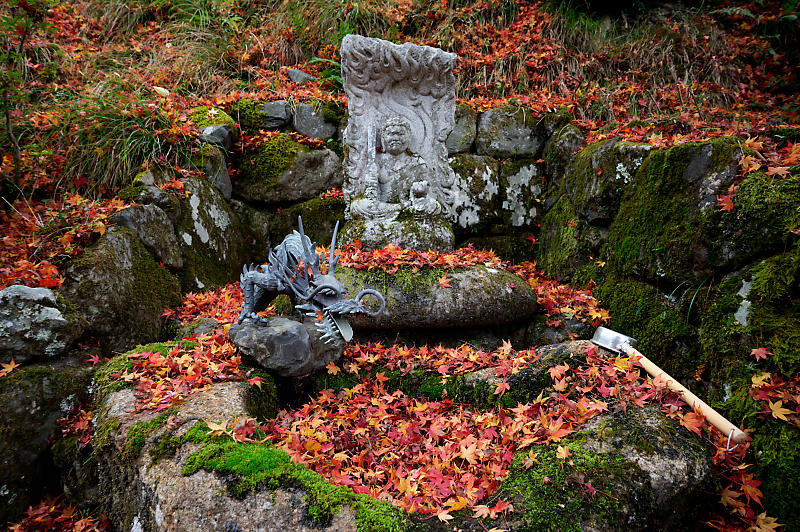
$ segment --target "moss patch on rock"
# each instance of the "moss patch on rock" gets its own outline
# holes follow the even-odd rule
[[[299,464],[294,464],[287,453],[268,444],[246,443],[242,444],[229,440],[209,439],[200,450],[189,457],[183,469],[183,475],[190,475],[201,469],[212,471],[231,477],[228,489],[232,496],[241,497],[254,490],[263,489],[275,489],[282,486],[296,486],[307,492],[308,516],[311,521],[320,524],[326,523],[344,506],[349,506],[354,510],[359,528],[363,530],[402,531],[410,529],[410,521],[404,513],[390,504],[365,495],[354,494],[351,490],[330,484],[322,477]]]
[[[676,284],[688,279],[702,279],[710,274],[714,265],[708,251],[716,234],[716,199],[733,181],[742,151],[736,139],[724,137],[700,143],[689,143],[650,153],[627,188],[616,217],[611,225],[607,245],[604,252],[610,267],[619,274],[655,280],[664,278]]]
[[[800,168],[783,178],[777,175],[770,176],[760,172],[749,174],[740,184],[734,196],[734,207],[732,211],[720,214],[719,227],[719,235],[713,242],[711,247],[712,261],[729,269],[738,268],[756,258],[785,249],[798,240],[797,235],[791,232],[800,230]]]
[[[609,529],[618,526],[624,530],[628,525],[626,515],[619,500],[618,486],[622,483],[629,483],[633,477],[641,477],[641,472],[617,454],[600,454],[584,449],[577,440],[564,445],[571,453],[570,459],[575,463],[573,471],[565,467],[562,460],[556,457],[557,448],[554,444],[543,448],[537,454],[538,463],[526,470],[523,466],[527,453],[517,453],[510,472],[501,488],[502,494],[516,501],[515,508],[524,511],[524,515],[520,520],[518,529],[535,530],[583,531],[589,528]],[[599,492],[590,497],[580,482],[587,482]]]
[[[193,109],[188,112],[189,120],[193,122],[201,132],[205,128],[212,125],[224,125],[229,127],[233,133],[235,139],[238,137],[238,129],[233,118],[222,110],[220,109],[201,106]]]
[[[158,340],[166,331],[160,315],[165,308],[180,304],[180,286],[176,277],[165,268],[160,267],[141,243],[127,228],[116,227],[107,231],[105,235],[82,255],[72,260],[66,271],[63,295],[73,304],[86,321],[87,332],[99,336],[105,351],[126,349],[141,342]]]
[[[280,133],[274,136],[257,150],[254,154],[246,155],[241,162],[240,173],[236,184],[237,188],[246,189],[248,197],[269,197],[270,193],[279,186],[278,179],[294,162],[298,154],[304,151],[309,151],[306,147],[294,141],[286,133]]]
[[[700,364],[694,346],[694,338],[685,316],[679,313],[657,289],[647,284],[638,281],[610,276],[593,291],[603,307],[608,309],[612,317],[609,328],[632,337],[640,341],[637,348],[671,375],[679,379],[684,377]]]

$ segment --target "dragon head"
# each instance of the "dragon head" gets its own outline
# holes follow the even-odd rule
[[[334,274],[338,258],[335,254],[336,241],[339,224],[337,220],[330,248],[327,273],[321,273],[320,264],[324,257],[315,253],[313,243],[304,233],[302,219],[298,217],[299,237],[302,248],[302,261],[297,261],[301,275],[285,280],[289,287],[303,303],[296,305],[296,309],[307,315],[315,317],[322,316],[322,320],[316,324],[317,329],[322,333],[322,337],[326,343],[336,342],[340,338],[346,342],[353,338],[353,330],[346,318],[346,314],[362,313],[372,316],[376,316],[382,313],[386,305],[384,297],[377,290],[365,289],[358,293],[355,298],[345,299],[349,291]],[[378,302],[378,310],[372,310],[362,302],[366,296],[374,296]]]

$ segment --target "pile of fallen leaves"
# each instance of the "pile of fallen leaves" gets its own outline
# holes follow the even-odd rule
[[[189,292],[183,296],[181,306],[176,309],[168,308],[162,313],[162,317],[178,319],[182,325],[189,323],[201,318],[211,318],[222,324],[231,324],[236,322],[243,305],[243,293],[239,283],[231,283],[217,289],[203,292]]]
[[[385,346],[381,343],[349,344],[344,349],[342,364],[347,373],[357,374],[361,370],[369,370],[376,367],[392,370],[399,370],[404,374],[417,370],[436,372],[444,376],[452,374],[462,374],[486,368],[494,368],[498,378],[517,373],[521,368],[538,359],[535,348],[519,351],[513,350],[509,342],[505,341],[501,347],[488,353],[468,345],[463,345],[457,348],[446,348],[440,345],[433,347],[424,346],[412,347],[395,345]],[[336,374],[340,369],[332,362],[328,367],[329,373]]]
[[[424,268],[451,269],[482,265],[489,267],[501,267],[503,262],[491,251],[478,250],[471,245],[449,252],[439,252],[431,250],[424,252],[401,248],[391,243],[382,249],[370,250],[363,250],[360,241],[355,241],[351,244],[342,246],[339,251],[339,265],[359,269],[379,269],[391,274],[406,268],[414,272]]]
[[[57,424],[59,427],[61,437],[78,436],[78,445],[82,448],[90,444],[94,434],[94,426],[93,421],[95,413],[93,410],[85,410],[82,405],[78,404],[64,417],[57,419]]]
[[[501,500],[492,508],[478,503],[487,500],[505,478],[515,453],[532,446],[559,442],[594,416],[610,408],[604,397],[613,400],[612,409],[621,410],[631,405],[654,403],[676,406],[680,402],[666,390],[641,377],[633,360],[623,357],[605,358],[593,348],[587,352],[585,361],[572,370],[567,362],[550,371],[556,391],[548,396],[514,408],[481,412],[448,400],[430,401],[408,397],[400,391],[388,392],[384,387],[385,375],[381,373],[337,394],[329,390],[322,391],[317,398],[299,408],[280,412],[277,418],[260,426],[270,440],[290,454],[296,462],[302,463],[334,483],[387,500],[407,510],[431,513],[446,521],[451,517],[448,512],[470,507],[478,517],[496,514],[511,507]],[[240,442],[256,432],[256,425],[239,423],[233,426],[250,426],[250,430],[237,432]],[[537,454],[531,450],[526,467],[534,465]],[[227,425],[213,425],[224,430]]]
[[[151,350],[129,353],[125,358],[133,364],[132,370],[124,369],[112,374],[111,378],[133,384],[137,409],[162,411],[185,400],[186,396],[208,389],[213,382],[242,381],[246,379],[240,369],[241,359],[224,331],[217,330],[211,334],[198,336],[194,341],[187,340],[166,344],[166,351],[155,351]]]
[[[575,318],[583,322],[590,323],[595,327],[607,323],[610,319],[608,311],[600,307],[598,299],[594,298],[590,289],[577,289],[567,284],[562,284],[553,279],[547,278],[542,271],[536,269],[536,263],[524,262],[518,265],[509,265],[508,270],[525,279],[537,295],[538,304],[545,312],[548,318],[547,325],[555,327],[562,325],[561,320]]]
[[[54,263],[62,259],[80,254],[85,246],[95,237],[104,233],[106,229],[107,218],[127,205],[119,199],[93,201],[80,196],[68,194],[65,201],[28,202],[22,200],[15,202],[10,211],[0,213],[0,290],[12,284],[22,284],[33,287],[58,287],[63,282]]]
[[[800,376],[787,377],[767,372],[762,372],[753,376],[750,394],[753,399],[758,402],[762,409],[761,414],[781,420],[800,428]]]
[[[111,530],[111,522],[103,515],[95,517],[84,514],[71,505],[65,505],[57,498],[44,500],[36,506],[29,507],[24,518],[19,522],[9,527],[9,531],[16,532],[48,531],[61,532],[97,532]]]

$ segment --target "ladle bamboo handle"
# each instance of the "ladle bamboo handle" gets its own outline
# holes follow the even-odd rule
[[[660,375],[663,380],[665,380],[669,389],[677,393],[693,408],[700,410],[707,420],[724,434],[729,435],[731,440],[737,443],[745,441],[748,437],[745,433],[694,394],[634,348],[628,347],[626,351],[628,356],[635,355],[639,357],[639,361],[643,368],[654,378]]]

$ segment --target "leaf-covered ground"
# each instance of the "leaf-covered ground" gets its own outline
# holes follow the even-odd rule
[[[481,110],[516,102],[542,112],[564,106],[574,114],[588,142],[614,137],[662,146],[734,134],[753,150],[740,160],[742,176],[760,169],[780,177],[800,161],[800,96],[797,65],[800,46],[796,2],[714,0],[698,7],[633,5],[620,13],[589,13],[555,2],[497,1],[368,0],[364,2],[313,0],[210,2],[9,0],[0,7],[1,64],[0,89],[4,126],[0,132],[0,289],[14,283],[55,288],[61,284],[60,266],[105,232],[107,218],[125,205],[116,195],[144,167],[155,162],[185,175],[198,174],[189,159],[201,147],[189,111],[200,104],[227,109],[240,98],[345,101],[338,68],[340,38],[350,32],[437,46],[460,55],[455,69],[459,99]],[[379,474],[387,482],[386,493],[398,505],[440,514],[466,507],[481,515],[498,516],[504,508],[484,503],[507,465],[503,453],[487,452],[487,441],[509,446],[504,437],[527,426],[528,436],[550,440],[561,430],[571,430],[604,402],[610,409],[624,401],[663,400],[665,410],[714,443],[721,482],[720,517],[709,524],[720,529],[740,528],[773,529],[776,523],[761,508],[759,485],[744,463],[747,444],[727,453],[720,434],[703,426],[695,414],[681,410],[632,370],[631,361],[603,361],[589,355],[578,366],[553,371],[558,396],[515,411],[477,412],[447,401],[431,402],[386,391],[376,375],[335,399],[351,405],[369,405],[362,419],[349,419],[339,442],[328,436],[326,416],[338,412],[329,392],[281,416],[266,429],[272,440],[332,480],[360,490],[373,490]],[[259,383],[241,370],[231,345],[219,333],[173,344],[166,352],[134,354],[119,378],[136,384],[141,408],[163,409],[214,381],[234,379]],[[500,379],[535,358],[535,350],[518,353],[505,346],[492,353],[432,346],[352,345],[336,372],[422,369],[449,376],[491,366]],[[544,278],[531,263],[513,269],[528,280],[553,327],[573,316],[597,326],[609,318],[588,290],[578,290]],[[422,434],[415,420],[423,411],[426,430],[441,423],[454,431],[489,430],[488,441],[475,436],[465,448],[429,429],[418,449],[451,451],[448,478],[432,478],[424,463],[387,445],[380,454],[358,447],[362,428],[377,438],[413,440]],[[800,386],[796,377],[773,375],[756,369],[768,352],[755,352],[752,397],[763,409],[758,415],[797,425],[800,414]],[[454,268],[493,260],[483,256],[424,256],[392,249],[369,253],[351,248],[343,260],[358,268]],[[227,325],[237,318],[242,296],[235,283],[214,292],[187,295],[181,308],[165,313],[186,323],[204,315]],[[20,529],[90,529],[103,524],[53,500],[30,510]],[[235,150],[251,150],[269,140],[272,132],[241,136]],[[87,416],[78,412],[63,425],[68,434],[86,434]],[[299,68],[320,78],[300,86],[289,81],[288,68]],[[544,411],[562,425],[537,426],[527,416]],[[736,185],[718,198],[720,210],[733,211]],[[303,411],[324,421],[311,427],[299,418]],[[163,185],[170,193],[181,194],[179,180]],[[422,493],[433,496],[428,507],[414,501]],[[15,370],[14,362],[1,366],[0,378]],[[251,427],[245,423],[235,436],[245,440]],[[296,140],[318,147],[320,142],[296,136]],[[495,391],[498,397],[507,391],[502,381]],[[604,378],[584,375],[594,367]],[[340,462],[335,474],[325,460]]]
[[[724,530],[750,528],[767,530],[777,522],[764,512],[758,480],[746,469],[747,442],[728,452],[726,437],[667,390],[663,380],[643,378],[637,360],[625,357],[606,358],[594,349],[548,370],[554,391],[527,404],[483,410],[448,399],[446,390],[441,401],[409,396],[399,390],[385,388],[387,371],[423,371],[438,375],[444,384],[449,377],[491,367],[498,383],[492,393],[501,397],[509,390],[508,378],[540,359],[535,348],[517,352],[507,342],[494,351],[485,352],[466,345],[455,348],[355,343],[347,347],[340,363],[327,366],[329,375],[350,374],[357,383],[337,392],[327,389],[301,406],[281,411],[275,419],[262,422],[253,419],[205,420],[213,435],[227,435],[239,442],[270,442],[333,484],[389,501],[404,510],[431,514],[446,522],[456,510],[470,509],[473,517],[499,518],[511,508],[508,502],[491,497],[507,475],[515,453],[527,451],[526,468],[536,463],[542,445],[556,445],[558,459],[570,468],[569,449],[558,444],[598,413],[655,404],[697,436],[708,441],[715,451],[713,461],[722,491],[718,510],[704,525]],[[194,336],[156,350],[127,354],[128,366],[111,376],[134,385],[140,409],[164,410],[217,381],[244,380],[259,386],[259,379],[244,372],[222,328],[210,335]],[[588,290],[576,290],[544,278],[531,264],[511,267],[537,289],[552,321],[574,316],[586,322],[602,319],[604,312]],[[206,317],[219,320],[225,328],[235,321],[241,298],[233,284],[204,294],[188,294],[175,314],[184,322]],[[797,413],[781,405],[797,406],[797,385],[763,374],[754,375],[752,397],[765,401],[765,413],[797,424]],[[395,269],[389,257],[394,254],[408,261],[408,251],[390,247],[376,253],[374,268]],[[428,268],[457,260],[458,254],[429,254],[413,267]],[[65,430],[81,431],[86,415],[79,412]],[[588,483],[582,487],[588,496],[607,497]],[[500,261],[491,254],[480,258],[500,266]]]

